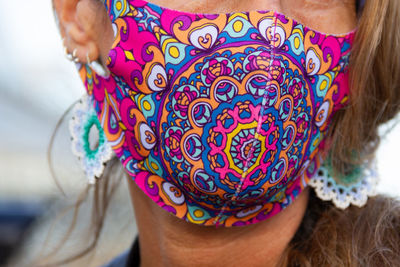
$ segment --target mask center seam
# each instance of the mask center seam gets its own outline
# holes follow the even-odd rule
[[[262,103],[260,110],[258,119],[256,132],[254,136],[253,141],[249,150],[246,161],[244,165],[242,175],[238,185],[237,186],[234,194],[230,200],[226,201],[221,210],[215,219],[214,223],[217,227],[221,224],[220,221],[229,203],[231,203],[237,199],[242,190],[243,185],[248,175],[248,171],[250,167],[251,160],[254,158],[254,154],[255,148],[257,144],[260,140],[260,134],[263,121],[263,116],[266,106],[268,96],[268,92],[267,88],[269,87],[271,79],[268,80],[264,89]],[[269,67],[267,70],[269,75],[266,77],[272,77],[272,68],[275,57],[274,55],[275,43],[275,39],[277,23],[277,15],[274,11],[273,29],[271,41],[270,45],[271,47],[271,57]]]

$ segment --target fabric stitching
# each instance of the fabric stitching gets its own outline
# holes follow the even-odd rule
[[[243,184],[248,174],[249,165],[254,156],[254,153],[256,142],[261,140],[259,140],[263,117],[263,113],[264,113],[267,101],[268,90],[267,89],[270,84],[270,80],[268,80],[265,88],[264,89],[264,93],[258,121],[256,133],[254,137],[254,141],[251,143],[251,147],[248,154],[243,170],[242,176],[235,192],[235,193],[230,200],[226,201],[221,210],[215,219],[214,223],[217,228],[220,224],[220,220],[228,204],[236,200],[241,192]],[[275,44],[275,39],[277,23],[277,15],[274,10],[273,35],[272,40],[270,44],[271,46],[271,52],[270,67],[271,67],[275,58],[274,54]],[[267,71],[270,72],[271,68]]]

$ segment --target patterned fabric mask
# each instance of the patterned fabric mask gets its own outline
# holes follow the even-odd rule
[[[162,208],[182,219],[196,224],[234,226],[256,223],[276,214],[293,202],[319,168],[321,155],[332,115],[346,104],[349,90],[347,68],[354,32],[338,35],[324,34],[311,29],[277,12],[263,11],[223,14],[195,14],[171,10],[140,0],[106,0],[105,4],[115,32],[115,39],[107,64],[112,76],[106,79],[98,76],[87,66],[82,66],[80,71],[107,139],[128,173],[145,194]]]

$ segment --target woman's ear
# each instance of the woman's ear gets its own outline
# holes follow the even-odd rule
[[[88,59],[92,61],[100,59],[101,62],[105,62],[113,40],[113,30],[105,8],[99,0],[53,0],[53,5],[56,15],[63,40],[68,53],[72,54],[82,63],[87,63]]]

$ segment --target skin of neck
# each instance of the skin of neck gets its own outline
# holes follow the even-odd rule
[[[221,227],[201,226],[186,222],[165,211],[147,197],[137,186],[132,179],[128,177],[129,190],[134,208],[139,235],[141,263],[141,267],[173,266],[178,267],[183,266],[255,266],[277,266],[281,259],[283,253],[300,225],[308,203],[308,187],[303,191],[294,202],[284,210],[272,217],[263,221],[249,226],[231,227]]]

